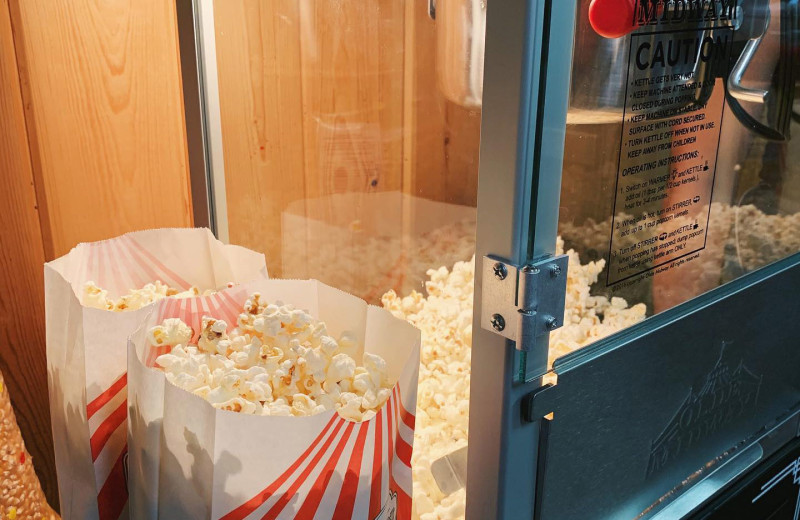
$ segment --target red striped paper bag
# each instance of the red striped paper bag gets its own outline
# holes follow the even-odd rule
[[[387,362],[391,379],[396,382],[390,398],[371,421],[357,423],[344,419],[334,411],[308,417],[255,416],[217,409],[201,398],[167,382],[163,372],[154,367],[154,354],[146,342],[147,330],[169,317],[181,317],[197,332],[204,311],[195,307],[188,310],[183,302],[161,302],[129,342],[129,480],[131,516],[138,519],[177,518],[238,520],[251,519],[350,519],[411,520],[412,475],[411,468],[421,333],[408,323],[379,308],[316,281],[260,280],[238,288],[230,296],[242,306],[248,293],[260,292],[264,301],[290,303],[325,321],[329,335],[337,337],[344,331],[355,332],[360,344],[359,360],[364,350],[381,355]],[[236,325],[235,315],[222,315],[228,324]]]
[[[124,465],[127,447],[127,339],[150,311],[153,304],[138,310],[115,312],[85,307],[80,300],[84,283],[88,280],[109,291],[109,296],[115,298],[157,280],[182,290],[195,286],[203,290],[225,287],[228,282],[244,282],[268,276],[263,255],[237,246],[224,245],[205,229],[162,229],[131,233],[105,241],[79,244],[70,253],[45,265],[47,356],[51,413],[62,515],[64,519],[88,519],[111,520],[128,517]],[[194,305],[200,298],[181,299],[182,305]]]

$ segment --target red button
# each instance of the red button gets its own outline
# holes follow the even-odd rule
[[[637,28],[634,21],[635,4],[636,0],[592,0],[589,9],[589,21],[594,30],[601,36],[608,38],[618,38],[628,34]]]

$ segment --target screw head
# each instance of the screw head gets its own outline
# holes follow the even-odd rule
[[[506,265],[500,262],[494,263],[493,270],[495,275],[499,280],[503,280],[508,276],[508,271]]]
[[[546,319],[545,324],[548,330],[553,330],[557,328],[558,324],[556,318],[551,316]]]
[[[561,273],[562,272],[561,267],[556,264],[554,264],[550,266],[550,273],[553,278],[558,277]]]
[[[505,320],[502,315],[498,314],[493,314],[491,322],[492,326],[495,330],[499,332],[505,330]]]
[[[538,274],[540,271],[538,267],[530,265],[525,265],[527,266],[523,267],[523,272],[533,274]]]

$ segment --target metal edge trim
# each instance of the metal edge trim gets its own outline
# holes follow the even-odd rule
[[[208,159],[207,170],[207,181],[210,188],[209,205],[216,237],[225,243],[229,243],[229,229],[221,120],[220,94],[219,90],[214,11],[214,0],[193,0],[196,6],[199,50],[198,61],[200,67],[201,91],[203,101],[205,146]]]

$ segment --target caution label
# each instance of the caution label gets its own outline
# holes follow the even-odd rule
[[[693,31],[661,32],[632,35],[626,89],[625,106],[609,253],[608,286],[613,285],[702,250],[705,246],[724,106],[724,80],[733,41],[733,30],[728,27]]]

